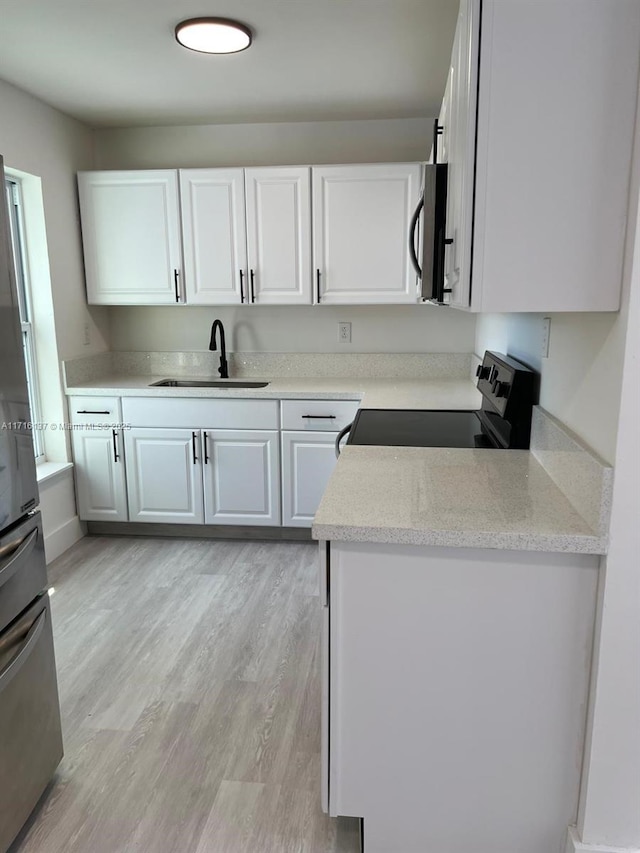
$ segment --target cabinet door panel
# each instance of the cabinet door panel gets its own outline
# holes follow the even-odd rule
[[[335,447],[335,439],[338,433],[285,431],[282,434],[283,521],[284,526],[310,527],[328,481],[336,464]]]
[[[94,521],[126,521],[128,517],[124,460],[122,452],[122,431],[115,431],[115,443],[112,429],[93,430],[86,432],[77,429],[73,434],[73,453],[77,493],[78,515],[81,520]],[[115,458],[117,452],[119,459]]]
[[[243,169],[238,169],[180,170],[181,205],[183,229],[186,295],[188,304],[236,304],[241,302],[240,273],[246,271],[245,207]]]
[[[280,487],[277,431],[258,431],[205,430],[202,437],[206,444],[206,461],[204,467],[205,523],[257,525],[280,525]]]
[[[150,170],[138,172],[88,172],[78,174],[78,180],[88,302],[94,304],[176,304],[175,276],[182,269],[177,174],[174,170]]]
[[[450,73],[451,93],[452,100],[449,113],[448,148],[447,237],[454,241],[446,248],[446,286],[452,288],[448,303],[461,307],[468,307],[470,298],[472,223],[473,195],[475,172],[475,143],[479,33],[479,7],[468,0],[461,0]]]
[[[254,276],[255,301],[264,304],[311,304],[311,223],[310,170],[307,166],[285,169],[245,169],[247,209],[248,260],[250,271]]]
[[[408,256],[408,234],[410,218],[419,200],[422,174],[422,165],[414,163],[358,166],[313,167],[314,247],[314,269],[320,273],[320,303],[327,304],[370,303],[415,303],[417,299],[417,280]]]
[[[203,505],[199,435],[195,443],[195,464],[193,434],[191,430],[134,428],[126,432],[125,441],[127,464],[127,481],[131,521],[179,523],[203,523]]]
[[[637,89],[639,24],[638,3],[562,2],[491,0],[482,4],[473,252],[472,310],[483,312],[518,312],[615,311],[619,308]],[[545,145],[530,129],[532,110],[543,105],[545,127],[551,129]]]

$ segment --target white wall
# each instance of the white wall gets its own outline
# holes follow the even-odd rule
[[[53,561],[84,535],[84,526],[80,521],[76,513],[76,508],[73,469],[70,467],[39,483],[39,507],[42,514],[45,554],[47,564]]]
[[[423,352],[436,351],[469,351],[473,348],[475,319],[467,315],[420,306],[398,307],[305,307],[185,308],[170,306],[166,308],[111,308],[112,347],[123,350],[158,350],[207,349],[212,319],[220,316],[230,332],[230,348],[251,351]],[[219,125],[96,130],[96,167],[101,168],[164,168],[392,161],[426,160],[431,142],[431,121],[426,119]],[[352,322],[352,345],[339,345],[336,324],[341,320]]]
[[[307,122],[98,129],[95,133],[95,169],[127,169],[286,165],[332,163],[405,161],[426,160],[429,154],[432,134],[432,120],[417,118],[381,120],[323,122]]]
[[[543,314],[513,314],[479,315],[476,332],[475,352],[481,354],[488,348],[509,354],[541,372],[540,404],[583,439],[588,445],[610,463],[614,461],[622,376],[622,359],[627,318],[625,313],[596,313],[592,314],[551,314],[549,357],[542,359]]]
[[[22,177],[27,231],[27,255],[33,280],[34,312],[36,323],[36,347],[43,415],[46,421],[59,422],[65,420],[66,411],[59,369],[59,360],[108,349],[108,312],[101,308],[89,310],[86,304],[75,173],[79,169],[91,168],[93,160],[93,142],[91,130],[10,84],[0,81],[0,150],[7,168]],[[45,434],[46,456],[53,461],[66,461],[69,457],[65,434],[48,430]],[[85,326],[92,341],[85,346]]]
[[[88,309],[86,305],[76,186],[76,170],[93,168],[93,132],[87,127],[61,113],[25,92],[0,80],[0,152],[4,157],[6,166],[28,173],[41,179],[58,350],[61,360],[108,349],[108,313],[103,309]],[[84,346],[85,323],[89,325],[91,344]]]
[[[474,343],[475,318],[471,315],[427,305],[412,306],[344,306],[276,307],[272,306],[216,307],[190,307],[112,308],[111,330],[113,350],[141,351],[208,350],[212,320],[219,318],[224,322],[229,350],[279,352],[472,352]],[[352,344],[341,344],[338,340],[338,321],[352,322]]]
[[[66,420],[66,405],[62,391],[59,367],[59,360],[108,349],[108,312],[104,309],[88,309],[86,305],[82,256],[76,197],[76,171],[93,166],[93,138],[91,130],[10,84],[0,81],[0,151],[8,168],[21,174],[26,215],[28,260],[34,283],[34,311],[37,327],[36,345],[43,416],[46,421],[59,422]],[[40,499],[48,560],[58,555],[83,534],[76,513],[72,472],[68,469],[39,485]],[[46,430],[45,435],[46,453],[51,461],[63,462],[70,458],[66,432]],[[85,346],[85,326],[92,342]]]

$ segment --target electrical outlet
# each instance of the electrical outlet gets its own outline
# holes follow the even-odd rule
[[[91,346],[91,341],[90,326],[88,322],[84,324],[84,346]]]
[[[541,358],[548,358],[549,356],[550,328],[551,318],[546,316],[543,320],[542,336],[541,349]]]
[[[338,338],[339,342],[344,343],[351,343],[351,322],[339,322],[339,333]]]

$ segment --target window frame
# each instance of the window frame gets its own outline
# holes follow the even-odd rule
[[[29,400],[31,412],[32,432],[35,458],[37,464],[46,461],[46,457],[43,439],[43,430],[34,426],[42,423],[42,411],[40,398],[38,370],[34,338],[34,329],[32,319],[32,298],[26,249],[24,217],[21,182],[19,178],[6,174],[5,179],[5,195],[8,209],[9,233],[13,254],[23,346]]]

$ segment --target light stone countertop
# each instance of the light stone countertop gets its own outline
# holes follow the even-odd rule
[[[313,538],[327,540],[599,554],[606,553],[607,539],[591,528],[529,451],[507,450],[346,446],[326,489],[313,523]]]
[[[482,397],[472,381],[465,379],[374,379],[355,377],[344,378],[274,377],[266,387],[245,389],[235,388],[223,389],[201,388],[151,387],[153,382],[171,377],[165,374],[160,376],[138,375],[117,375],[105,376],[66,388],[66,393],[72,396],[133,396],[179,398],[241,399],[332,399],[361,400],[362,408],[457,409],[479,409]],[[252,381],[261,377],[251,375]]]

